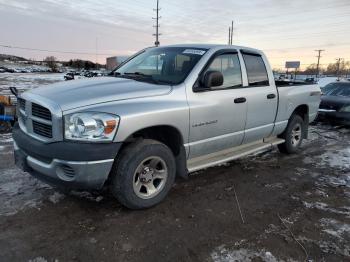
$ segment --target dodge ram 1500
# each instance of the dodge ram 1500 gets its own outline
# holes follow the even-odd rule
[[[318,85],[276,85],[271,68],[263,52],[248,47],[216,45],[175,45],[161,47],[147,48],[137,53],[114,70],[112,77],[70,81],[30,90],[19,95],[18,102],[18,122],[13,129],[15,160],[18,166],[33,175],[50,183],[68,188],[89,189],[100,189],[107,185],[115,197],[125,206],[134,209],[151,207],[164,199],[173,185],[176,176],[185,177],[191,172],[220,164],[277,145],[282,153],[296,153],[299,149],[303,139],[307,137],[308,124],[316,118],[321,93]]]

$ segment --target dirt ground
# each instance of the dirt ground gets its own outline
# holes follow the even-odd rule
[[[177,181],[167,199],[159,205],[148,210],[132,211],[125,209],[107,192],[97,195],[84,192],[74,192],[64,195],[15,168],[13,162],[11,135],[0,135],[0,261],[184,261],[306,261],[350,261],[350,130],[342,127],[314,126],[310,130],[309,140],[305,141],[301,153],[294,155],[283,155],[274,150],[192,174],[187,181]],[[239,213],[238,202],[243,216]]]

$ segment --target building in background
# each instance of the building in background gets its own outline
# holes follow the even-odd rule
[[[127,56],[113,56],[115,57],[110,57],[106,58],[106,69],[108,70],[112,70],[128,58]]]

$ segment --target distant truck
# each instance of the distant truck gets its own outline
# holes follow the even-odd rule
[[[308,125],[316,118],[321,92],[317,85],[287,84],[276,86],[271,68],[263,52],[248,47],[213,45],[176,45],[144,49],[119,66],[113,73],[114,77],[104,77],[87,80],[69,81],[27,91],[19,96],[18,108],[19,114],[13,133],[16,164],[31,174],[52,184],[67,188],[90,189],[100,189],[106,185],[121,203],[131,209],[147,208],[157,204],[163,200],[173,185],[176,176],[186,178],[188,173],[220,164],[252,153],[269,149],[276,144],[282,153],[296,153],[308,132]]]

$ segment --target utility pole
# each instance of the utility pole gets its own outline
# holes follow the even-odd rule
[[[233,21],[232,19],[231,28],[231,41],[230,42],[232,46],[233,43]]]
[[[98,67],[97,63],[98,59],[98,54],[97,56],[98,50],[98,39],[96,36],[95,49],[95,68],[97,71]]]
[[[229,27],[229,32],[228,41],[228,45],[232,44],[231,43],[231,27]]]
[[[232,45],[233,41],[233,22],[232,20],[231,26],[229,28],[229,34],[228,41],[228,45]]]
[[[157,20],[156,21],[156,25],[153,26],[156,28],[156,33],[152,35],[155,36],[156,36],[155,45],[155,46],[159,46],[160,44],[159,40],[159,36],[161,35],[159,32],[159,27],[160,27],[159,23],[159,19],[161,19],[161,16],[159,16],[159,10],[160,12],[159,4],[159,0],[157,0],[157,5],[156,9],[152,9],[156,12],[156,17],[151,19]]]
[[[318,52],[318,56],[316,57],[318,57],[317,68],[316,79],[318,79],[319,75],[319,67],[320,63],[321,53],[325,51],[326,50],[316,50],[314,51]]]
[[[339,75],[340,71],[339,73],[340,69],[340,63],[342,59],[343,58],[339,58],[335,60],[337,60],[337,71],[336,75],[338,78],[339,81]]]

